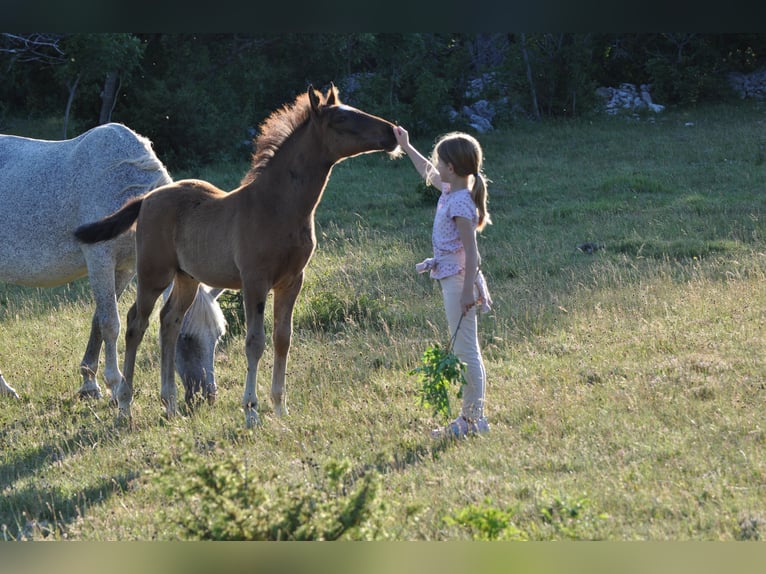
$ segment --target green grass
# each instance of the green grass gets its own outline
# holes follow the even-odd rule
[[[653,122],[612,118],[531,124],[483,136],[493,222],[478,240],[495,305],[492,313],[480,319],[480,335],[488,373],[487,412],[492,428],[490,435],[450,444],[431,442],[428,430],[439,421],[419,403],[417,378],[409,374],[430,344],[446,344],[448,336],[439,289],[413,267],[429,254],[433,207],[408,160],[375,155],[353,158],[336,166],[317,214],[318,247],[297,306],[287,385],[289,417],[276,419],[267,396],[272,362],[270,345],[261,364],[259,390],[263,427],[248,431],[239,405],[246,367],[241,329],[225,339],[217,359],[218,403],[172,421],[164,420],[159,399],[159,357],[156,316],[138,355],[133,430],[114,426],[116,411],[104,401],[85,402],[74,399],[91,313],[90,295],[84,282],[49,291],[0,286],[0,367],[23,399],[4,400],[0,412],[0,535],[8,539],[159,540],[254,536],[395,540],[753,540],[766,539],[766,430],[763,417],[766,364],[766,170],[763,159],[766,108],[761,103],[663,113]],[[203,177],[227,189],[235,187],[248,166],[238,163],[174,177]],[[606,246],[590,256],[575,248],[588,240]],[[123,318],[134,293],[130,289],[121,302]]]

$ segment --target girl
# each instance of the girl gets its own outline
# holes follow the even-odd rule
[[[454,336],[453,350],[460,360],[466,364],[466,384],[463,389],[461,414],[446,426],[431,432],[434,438],[449,436],[461,438],[469,434],[489,432],[489,425],[484,415],[486,375],[477,337],[477,302],[485,313],[491,303],[482,274],[479,270],[480,258],[475,234],[491,222],[487,208],[487,181],[482,172],[483,154],[480,144],[474,137],[462,132],[449,133],[438,140],[434,148],[431,160],[426,159],[410,144],[408,132],[398,125],[394,130],[399,145],[406,153],[417,170],[427,183],[441,190],[433,225],[432,240],[434,256],[415,266],[418,272],[430,271],[431,278],[439,280],[451,337]]]

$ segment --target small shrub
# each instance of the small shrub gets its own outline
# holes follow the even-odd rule
[[[376,475],[368,473],[361,477],[353,490],[347,487],[350,465],[346,462],[331,461],[325,467],[324,481],[318,485],[301,482],[297,484],[286,484],[280,476],[256,476],[243,462],[232,457],[219,461],[212,461],[193,454],[186,454],[182,458],[183,465],[165,464],[166,471],[156,476],[157,481],[177,504],[160,511],[161,517],[180,525],[185,536],[193,540],[246,541],[367,539],[373,535],[365,527],[376,511],[375,502],[378,485]]]
[[[458,525],[469,529],[474,540],[488,541],[503,540],[526,540],[525,534],[512,523],[514,512],[510,510],[504,510],[494,507],[489,500],[485,500],[484,505],[470,505],[443,519],[447,525]]]

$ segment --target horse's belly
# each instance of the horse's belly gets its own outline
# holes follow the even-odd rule
[[[46,253],[39,250],[33,254],[29,250],[21,249],[11,254],[5,253],[0,247],[0,281],[19,285],[41,287],[50,287],[64,284],[80,278],[87,274],[87,268],[81,252],[65,253]]]

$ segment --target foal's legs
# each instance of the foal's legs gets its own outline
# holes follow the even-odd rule
[[[175,278],[171,294],[161,311],[160,318],[161,374],[161,400],[166,408],[167,418],[172,418],[178,413],[177,392],[177,387],[175,379],[175,362],[176,346],[179,334],[185,314],[196,296],[199,282],[184,273],[178,273]]]
[[[250,284],[245,280],[243,288],[243,296],[247,329],[245,348],[248,366],[242,404],[244,409],[246,426],[251,427],[260,423],[257,411],[258,406],[256,381],[257,377],[258,365],[264,351],[265,345],[264,316],[266,298],[269,290],[268,286],[261,284]]]
[[[115,393],[119,409],[118,419],[130,420],[131,416],[130,409],[133,397],[133,379],[137,350],[142,340],[149,323],[149,319],[157,299],[172,279],[172,276],[164,287],[154,288],[143,287],[139,278],[136,300],[128,312],[125,336],[125,349],[123,373],[123,377],[117,388]]]
[[[288,415],[285,393],[285,380],[288,355],[291,342],[292,328],[293,308],[303,283],[303,272],[289,284],[274,291],[274,328],[273,332],[274,362],[272,377],[271,397],[275,412],[279,416]]]

